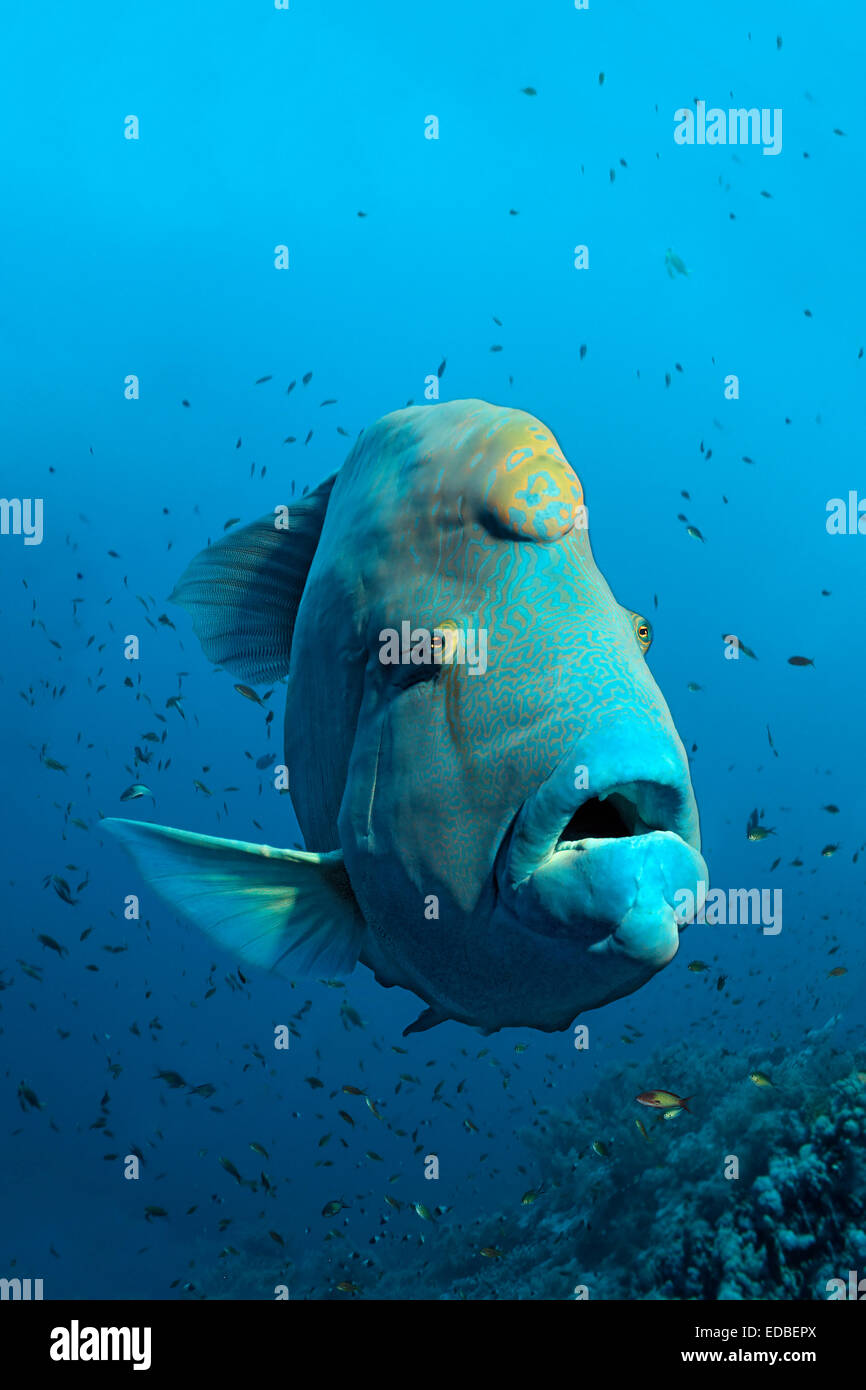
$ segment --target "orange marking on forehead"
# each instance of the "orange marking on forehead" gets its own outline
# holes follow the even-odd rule
[[[522,424],[516,429],[512,428],[502,433],[510,437],[494,439],[488,447],[488,452],[501,452],[497,460],[491,459],[493,474],[484,500],[485,510],[498,527],[521,540],[552,542],[565,536],[574,526],[583,503],[583,492],[579,478],[562,454],[554,437],[540,426]]]

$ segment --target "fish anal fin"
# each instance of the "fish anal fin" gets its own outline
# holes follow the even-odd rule
[[[415,1021],[407,1026],[403,1031],[402,1036],[406,1037],[413,1033],[426,1031],[447,1020],[449,1016],[432,1005],[424,1010]]]

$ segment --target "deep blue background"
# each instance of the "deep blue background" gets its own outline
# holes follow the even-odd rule
[[[527,1186],[514,1133],[552,1069],[563,1100],[635,1056],[619,1042],[626,1018],[643,1031],[642,1047],[681,1040],[685,1094],[690,1036],[762,1049],[773,1030],[792,1040],[834,1011],[863,1019],[862,867],[851,860],[864,836],[862,644],[866,537],[828,537],[826,501],[866,487],[863,465],[863,80],[866,26],[856,5],[727,5],[699,11],[596,0],[585,14],[563,3],[324,4],[162,3],[15,6],[1,20],[0,382],[3,496],[45,498],[42,547],[2,536],[2,833],[4,872],[0,1037],[0,1273],[44,1277],[47,1296],[172,1297],[190,1259],[210,1261],[263,1207],[217,1166],[224,1153],[249,1177],[264,1169],[281,1185],[266,1218],[296,1253],[321,1239],[321,1204],[378,1188],[463,1210],[497,1206]],[[121,920],[122,895],[145,890],[115,845],[101,845],[97,816],[127,813],[201,831],[289,845],[298,826],[246,757],[280,750],[281,691],[269,742],[261,711],[210,668],[168,592],[188,560],[234,516],[248,521],[336,469],[360,427],[422,393],[444,356],[443,399],[475,396],[532,411],[552,427],[585,484],[595,556],[619,600],[651,617],[657,638],[649,660],[692,757],[707,859],[716,885],[784,888],[783,933],[694,927],[674,964],[639,994],[591,1017],[591,1052],[575,1053],[569,1035],[503,1034],[488,1043],[456,1024],[410,1040],[408,1058],[390,1051],[418,1002],[357,972],[346,993],[368,1027],[344,1030],[337,990],[252,977],[245,995],[223,983],[234,966],[152,899],[143,910],[152,928]],[[784,110],[783,153],[675,145],[673,112],[695,99]],[[352,1102],[351,1134],[328,1091],[347,1082],[363,1086],[444,1165],[435,1200],[413,1149]],[[143,770],[157,802],[119,803],[143,731],[166,727],[169,771]],[[152,1076],[161,1067],[219,1087],[211,1101],[168,1090]],[[469,1110],[430,1103],[435,1080],[466,1076]],[[313,999],[289,1054],[272,1052],[272,1028]],[[139,1184],[101,1157],[134,1144],[148,1159]],[[473,1113],[497,1175],[472,1180],[479,1140],[461,1125]],[[725,662],[721,633],[738,632],[760,659]],[[54,872],[85,888],[72,908],[42,884]],[[777,834],[749,844],[745,821],[756,805]],[[91,1128],[107,1088],[114,1141]],[[20,1113],[15,1092],[24,1079],[46,1107]],[[186,721],[165,704],[183,670]],[[142,637],[138,665],[122,660],[122,637]],[[687,264],[688,278],[664,273],[668,246]],[[35,942],[42,931],[70,948],[63,960]],[[575,244],[590,245],[590,271],[572,269]],[[287,243],[292,269],[276,273],[273,247]],[[740,401],[723,399],[725,374],[740,376]],[[718,966],[711,976],[686,973],[695,955]],[[143,1222],[147,1203],[166,1206],[170,1221]],[[124,400],[126,374],[140,377],[141,400]],[[140,117],[141,139],[122,138],[126,115]],[[41,984],[20,971],[19,959],[45,966]],[[439,116],[440,140],[423,139],[426,115]],[[327,1089],[313,1093],[302,1078],[320,1070]],[[152,707],[122,683],[139,675]],[[423,1078],[392,1095],[400,1070]],[[814,669],[788,666],[793,653],[814,658]],[[42,745],[68,772],[40,763]],[[507,1095],[492,1055],[512,1074]],[[681,510],[706,539],[687,537]]]

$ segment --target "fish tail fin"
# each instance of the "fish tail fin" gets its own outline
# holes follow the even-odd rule
[[[218,945],[252,965],[284,975],[303,975],[314,968],[332,973],[350,972],[358,961],[366,928],[339,851],[321,854],[283,849],[208,836],[143,822],[110,817],[101,824],[120,840],[155,890]]]
[[[694,1098],[694,1095],[685,1098],[681,1098],[679,1103],[681,1108],[685,1110],[690,1113],[688,1104],[686,1103],[690,1100]]]
[[[258,685],[280,679],[288,673],[294,624],[308,574],[317,547],[336,474],[306,496],[220,538],[192,559],[169,598],[188,610],[205,656],[241,679]]]

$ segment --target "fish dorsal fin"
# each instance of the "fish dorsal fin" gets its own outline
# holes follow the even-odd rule
[[[254,684],[278,680],[288,673],[293,629],[306,579],[320,535],[336,473],[305,497],[219,539],[193,558],[169,598],[188,610],[205,656],[240,678]]]

